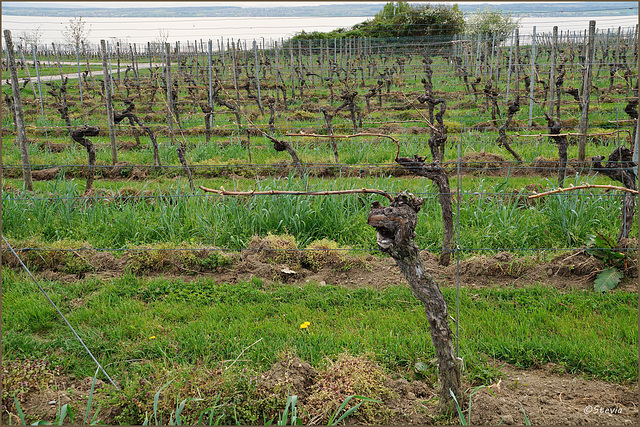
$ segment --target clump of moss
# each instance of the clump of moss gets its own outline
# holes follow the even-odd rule
[[[326,239],[323,239],[312,242],[301,255],[301,266],[308,268],[315,272],[319,271],[324,267],[331,267],[340,270],[348,270],[351,264],[345,250],[350,248],[344,248],[341,250],[337,242]]]
[[[87,243],[83,241],[69,240],[61,240],[49,243],[44,243],[35,239],[30,239],[19,244],[29,248],[29,250],[18,251],[18,254],[26,265],[32,270],[36,271],[53,270],[57,270],[71,274],[79,274],[94,271],[94,266],[89,262],[89,258],[96,253],[92,250],[83,250],[82,253],[72,248],[86,247]],[[20,264],[11,252],[4,252],[2,260],[4,265],[14,268],[19,268]],[[11,243],[15,247],[16,243]],[[39,249],[45,247],[48,249]]]
[[[313,113],[307,111],[301,110],[297,110],[293,112],[292,118],[299,121],[313,121],[317,119],[317,115]]]
[[[247,249],[249,251],[255,251],[259,254],[259,258],[265,262],[285,264],[297,264],[300,257],[297,244],[294,236],[288,234],[282,235],[277,235],[269,234],[264,237],[254,236],[250,242]]]
[[[156,245],[153,249],[147,248],[132,249],[129,254],[129,258],[126,269],[133,274],[141,274],[149,272],[164,271],[180,272],[190,274],[196,274],[203,271],[211,270],[215,271],[218,268],[232,263],[231,257],[213,248],[205,248],[195,245],[183,243],[176,245],[170,242]]]
[[[350,395],[358,395],[381,401],[394,398],[394,392],[384,385],[386,376],[382,368],[364,356],[356,357],[349,354],[342,354],[323,372],[319,372],[319,378],[313,386],[311,395],[304,401],[304,413],[309,415],[309,421],[313,419],[317,424],[327,424],[333,414]],[[392,410],[381,403],[365,402],[354,414],[358,421],[367,424],[387,424],[392,414]],[[349,409],[360,402],[355,398],[350,401],[345,410]]]

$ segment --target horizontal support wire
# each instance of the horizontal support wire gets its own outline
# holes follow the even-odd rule
[[[112,195],[93,196],[53,197],[12,197],[8,200],[15,201],[103,201],[111,197],[114,202],[136,199],[142,200],[153,199],[165,200],[170,199],[187,199],[192,198],[215,197],[211,194],[147,195],[121,195],[116,193]],[[459,193],[462,196],[475,197],[491,197],[504,196],[509,197],[518,196],[527,197],[533,199],[536,194],[524,192],[477,192],[463,192]],[[602,197],[623,197],[625,194],[608,192],[595,194],[585,191],[574,191],[570,192],[566,190],[552,194],[555,196],[566,197],[585,196],[583,195]],[[454,196],[458,195],[458,193],[452,192],[448,193],[430,192],[410,192],[416,196],[437,196],[443,194]],[[254,196],[297,196],[294,194],[247,194],[243,197]],[[243,190],[247,192],[252,192],[252,190]],[[591,188],[596,187],[591,184]],[[218,196],[225,197],[223,194]],[[263,190],[255,190],[256,192]],[[232,198],[232,196],[227,197]]]
[[[548,164],[557,162],[553,159],[544,159],[519,162],[512,160],[490,160],[476,161],[472,159],[466,162],[446,161],[440,165],[446,169],[459,165],[463,167],[463,171],[469,170],[494,172],[498,170],[524,170],[533,169],[541,171],[558,171],[558,166]],[[327,168],[360,169],[392,169],[405,170],[399,163],[369,163],[353,164],[331,163],[301,163],[302,166],[308,169]],[[258,168],[271,169],[292,169],[295,165],[287,164],[253,163],[246,163],[242,164],[189,165],[189,169],[198,170],[239,169],[237,170]],[[111,169],[120,170],[132,168],[137,168],[145,170],[164,170],[183,169],[182,165],[163,165],[159,166],[135,164],[127,164],[123,165],[94,165],[94,169]],[[67,169],[80,168],[87,168],[91,165],[83,164],[67,164],[63,165],[31,165],[31,170],[39,170],[55,168]],[[566,165],[571,166],[589,166],[593,163],[586,160],[581,162],[572,160]],[[3,169],[9,170],[18,169],[22,170],[22,165],[12,164],[3,165]],[[482,167],[473,167],[467,165],[477,165]],[[528,166],[522,163],[532,163]],[[405,173],[409,175],[410,169]]]
[[[28,247],[15,249],[16,252],[26,252],[30,251],[41,252],[76,252],[85,251],[108,252],[148,252],[152,251],[165,252],[199,252],[206,251],[229,252],[252,251],[259,252],[263,251],[276,252],[311,252],[324,251],[325,249],[304,248],[300,249],[286,248],[262,249],[248,248],[222,248],[218,247],[184,248],[179,247],[171,248],[96,248],[87,246],[78,248],[56,248],[40,247],[36,248]],[[562,252],[578,250],[583,250],[584,248],[569,247],[557,248],[552,248],[548,247],[544,248],[519,247],[503,248],[476,248],[459,247],[447,250],[453,252],[499,252],[520,251],[543,252],[547,251],[552,252]],[[329,251],[358,252],[380,252],[376,246],[369,248],[343,248],[329,249]],[[615,251],[637,251],[639,248],[616,248]],[[432,252],[440,252],[443,248],[421,248],[420,250],[426,250]],[[589,248],[590,251],[606,251],[612,249],[602,248]],[[2,249],[1,252],[8,252],[8,249]],[[148,244],[153,244],[157,242],[152,242]]]

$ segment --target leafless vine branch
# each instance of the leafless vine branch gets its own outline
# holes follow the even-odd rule
[[[199,187],[204,191],[222,195],[237,196],[271,195],[285,195],[308,196],[333,195],[356,194],[378,194],[383,196],[393,202],[393,197],[384,191],[376,189],[367,189],[367,188],[347,190],[327,191],[290,191],[282,190],[248,191],[244,192],[240,191],[230,191],[226,190],[222,187],[218,190],[213,189],[202,186]]]
[[[546,192],[531,195],[527,199],[533,199],[553,194],[570,191],[582,189],[602,188],[604,189],[625,191],[634,194],[638,194],[640,193],[636,190],[629,189],[624,187],[608,185],[602,185],[585,184],[577,186],[572,186],[565,188],[560,188]]]

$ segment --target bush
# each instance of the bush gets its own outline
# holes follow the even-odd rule
[[[491,39],[495,36],[497,42],[501,42],[519,26],[519,19],[515,19],[508,13],[504,13],[498,9],[485,6],[484,8],[476,10],[475,14],[471,15],[467,22],[467,28],[471,34],[481,35],[484,39]]]

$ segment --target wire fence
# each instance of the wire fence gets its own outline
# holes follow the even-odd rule
[[[133,181],[176,176],[205,179],[227,175],[290,177],[295,171],[294,162],[257,161],[254,157],[275,139],[301,153],[300,170],[314,177],[398,178],[412,176],[412,172],[392,161],[394,148],[412,153],[428,150],[438,115],[433,116],[437,104],[419,101],[419,96],[426,93],[446,99],[445,121],[450,112],[472,106],[476,109],[447,122],[449,140],[444,146],[458,150],[457,157],[449,156],[441,161],[448,174],[459,182],[467,177],[513,177],[534,175],[548,182],[558,174],[563,162],[552,157],[556,149],[553,138],[566,137],[569,148],[586,145],[592,154],[608,153],[629,144],[637,152],[637,27],[587,32],[557,30],[551,33],[512,34],[503,38],[466,35],[415,38],[295,40],[261,43],[227,39],[180,43],[106,44],[106,51],[89,45],[75,51],[65,51],[62,45],[23,47],[16,50],[23,76],[21,91],[28,123],[25,133],[31,142],[40,141],[38,158],[50,161],[30,164],[32,172],[51,172],[48,178],[84,177],[90,169],[100,179],[125,178]],[[55,151],[77,152],[84,148],[63,138],[81,125],[105,128],[113,123],[104,108],[106,90],[110,87],[115,103],[123,102],[126,108],[113,114],[130,119],[109,129],[110,143],[98,136],[93,144],[102,163],[72,162]],[[5,194],[5,202],[52,201],[91,203],[108,199],[112,201],[202,199],[205,194],[125,195],[104,191],[99,197],[24,197]],[[443,193],[430,188],[413,194],[434,198],[441,194],[451,195],[458,204],[474,198],[523,196],[523,191],[460,190]],[[149,163],[108,164],[108,148],[133,137],[131,148],[143,153]],[[519,160],[508,160],[506,151],[488,158],[483,149],[496,145],[496,132],[505,124],[509,145],[526,151]],[[592,159],[571,159],[565,162],[566,175],[593,179],[603,168]],[[333,131],[376,132],[399,136],[399,142],[364,136],[342,143]],[[3,135],[12,135],[12,103],[17,101],[4,91]],[[151,165],[150,145],[144,145],[145,132],[155,132],[163,164]],[[462,251],[495,251],[566,250],[560,247],[533,248],[517,247],[471,247],[456,249]],[[3,176],[18,179],[25,169],[22,163],[12,163],[5,154]],[[555,132],[552,138],[545,124],[549,118],[565,119],[564,129],[578,128],[576,132]],[[234,162],[201,161],[225,148],[234,149]],[[504,115],[519,97],[524,110],[515,116],[516,123],[506,127]],[[583,110],[597,127],[577,123],[571,116],[584,116]],[[178,143],[184,144],[188,161],[177,164]],[[555,196],[566,200],[594,195],[591,191]],[[125,101],[135,103],[138,125],[125,113],[129,108]],[[599,198],[625,201],[626,194],[598,194]],[[355,105],[344,98],[351,89],[361,96]],[[60,82],[47,82],[41,74],[60,75]],[[335,162],[328,161],[330,144],[335,144]],[[328,110],[335,115],[335,123],[322,113]],[[389,149],[385,160],[379,161],[381,150]],[[628,159],[618,167],[634,168]],[[384,192],[396,187],[384,181]],[[267,111],[269,99],[275,107]]]
[[[362,39],[304,40],[259,45],[231,39],[205,43],[168,44],[85,46],[72,52],[58,46],[33,46],[31,53],[18,49],[23,85],[19,89],[13,68],[12,94],[3,91],[3,176],[14,179],[31,172],[50,183],[37,193],[5,186],[2,190],[3,259],[12,254],[48,299],[101,370],[114,383],[23,262],[36,253],[47,267],[61,261],[51,254],[76,256],[92,268],[68,269],[81,274],[96,270],[87,254],[199,254],[241,252],[302,255],[324,249],[301,243],[296,247],[254,247],[241,234],[249,225],[265,234],[295,228],[304,239],[331,239],[337,228],[365,222],[367,208],[384,194],[339,196],[358,203],[306,206],[296,211],[297,199],[331,186],[350,191],[361,182],[388,196],[411,186],[413,195],[426,199],[417,233],[421,250],[452,255],[456,261],[456,343],[459,356],[460,259],[465,256],[501,252],[542,255],[586,250],[584,234],[607,227],[606,234],[620,233],[614,246],[589,248],[591,253],[632,255],[639,249],[631,237],[637,231],[637,192],[637,108],[637,27],[613,32],[512,35],[503,39],[462,36],[383,40]],[[193,178],[206,185],[214,177],[222,177],[234,190],[274,192],[297,185],[297,194],[210,195],[194,190]],[[623,182],[624,188],[590,188],[549,195],[551,203],[529,198],[558,183],[592,184],[604,172],[611,180]],[[143,153],[145,162],[117,162],[116,138],[133,138],[130,148]],[[131,184],[170,178],[190,179],[191,191],[180,184],[163,189],[131,188]],[[324,224],[321,231],[304,229],[300,224],[315,221],[326,207],[335,217],[351,215],[340,224]],[[357,243],[329,249],[340,254],[378,252],[371,239],[354,239]],[[99,245],[95,237],[114,224],[121,229],[121,245]],[[52,244],[74,235],[70,222],[78,220],[91,231],[82,234],[86,244]],[[522,158],[512,160],[480,150],[494,146],[522,149]],[[567,149],[588,145],[591,154],[609,155],[568,159]],[[445,110],[465,109],[465,103],[477,109],[444,124]],[[100,180],[125,179],[123,185],[88,188],[95,172]],[[257,156],[271,151],[270,143],[276,151],[288,151],[292,163]],[[338,143],[334,131],[347,132],[379,133]],[[555,245],[534,242],[552,232],[568,236]],[[24,103],[28,127],[21,132],[16,104]],[[13,132],[22,153],[6,155],[9,137]],[[528,117],[521,113],[509,127],[518,100],[528,104]],[[527,220],[543,208],[549,219],[533,226]],[[445,190],[431,174],[438,172],[456,184]],[[68,178],[88,178],[84,196]],[[142,242],[131,243],[126,239],[138,232],[147,232]],[[228,148],[236,151],[221,163],[218,152]],[[109,143],[99,137],[99,127],[109,127]],[[110,96],[125,109],[111,114]],[[430,150],[433,160],[429,165],[417,154]],[[528,183],[508,184],[511,179],[534,176]],[[268,213],[279,222],[256,225]],[[585,111],[600,128],[590,132]],[[561,118],[581,115],[580,123],[569,120],[560,126]],[[155,210],[132,212],[151,201]],[[45,81],[42,73],[59,76],[59,82]],[[60,57],[77,70],[63,70]],[[356,95],[365,95],[366,105],[354,102]],[[444,157],[445,149],[458,150],[455,156]],[[82,149],[87,150],[88,162],[79,160]],[[224,238],[205,230],[220,228]],[[74,134],[79,126],[94,133]],[[24,159],[30,150],[38,162]],[[298,224],[292,219],[295,215],[306,215]],[[477,214],[494,210],[490,219]],[[412,163],[400,155],[415,154]],[[33,237],[51,243],[33,244]],[[158,221],[146,225],[145,215]],[[202,222],[196,230],[193,217]],[[577,132],[559,132],[577,127]],[[147,147],[140,141],[149,136]]]

